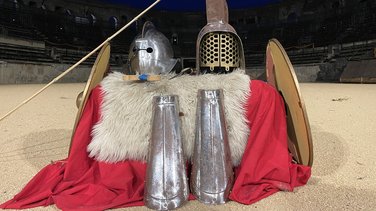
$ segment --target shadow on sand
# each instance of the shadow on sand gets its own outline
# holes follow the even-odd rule
[[[20,160],[24,160],[28,162],[39,169],[45,166],[47,160],[54,161],[58,160],[63,159],[67,156],[68,152],[69,143],[70,143],[71,130],[57,129],[48,130],[39,132],[31,133],[27,135],[20,137],[17,141],[22,142],[22,147],[14,149],[4,149],[0,156],[0,163],[5,162],[10,162]],[[15,140],[10,140],[10,142],[16,141]]]

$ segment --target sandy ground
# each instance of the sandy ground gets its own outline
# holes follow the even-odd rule
[[[376,85],[350,84],[327,84],[307,83],[300,85],[307,109],[314,141],[314,161],[312,176],[307,185],[296,189],[292,192],[280,192],[249,206],[245,206],[234,202],[219,206],[205,206],[193,200],[178,210],[376,210],[376,154],[375,150],[376,124]],[[76,115],[75,98],[85,84],[55,84],[35,99],[6,119],[0,122],[0,199],[1,203],[11,198],[20,191],[25,184],[42,168],[53,160],[64,159],[67,155],[73,122]],[[0,85],[0,117],[8,111],[38,90],[43,85]],[[43,208],[39,207],[32,210],[58,210],[54,205]],[[146,210],[145,206],[126,209],[129,210]]]

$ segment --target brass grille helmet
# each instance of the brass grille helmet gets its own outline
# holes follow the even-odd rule
[[[159,32],[151,22],[147,21],[143,27],[142,34],[136,37],[134,41],[131,43],[128,58],[128,63],[130,66],[130,71],[140,74],[150,74],[152,75],[165,74],[170,72],[176,64],[177,60],[173,58],[173,50],[171,45],[168,39],[160,32]]]
[[[242,42],[235,30],[228,22],[228,10],[226,0],[206,0],[206,5],[207,19],[208,23],[199,33],[196,45],[196,68],[198,73],[226,73],[238,68],[245,69],[245,62]]]

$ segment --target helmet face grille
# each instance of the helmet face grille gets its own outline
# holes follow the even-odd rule
[[[240,57],[239,48],[239,44],[237,38],[233,34],[229,33],[223,33],[217,32],[219,33],[210,33],[204,36],[200,44],[200,51],[199,49],[200,57],[200,67],[209,67],[211,71],[216,67],[224,67],[228,72],[231,67],[239,67],[240,62],[239,55]]]
[[[202,41],[200,45],[200,63],[204,66],[208,67],[215,66],[220,66],[219,59],[219,49],[220,39],[219,34],[211,33],[205,36]]]

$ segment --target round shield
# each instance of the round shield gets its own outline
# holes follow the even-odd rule
[[[312,166],[313,158],[313,149],[311,131],[305,107],[295,72],[291,63],[284,49],[277,39],[273,39],[268,42],[266,53],[266,74],[268,83],[276,88],[281,94],[285,102],[288,134],[289,142],[289,149],[296,161],[300,164]]]
[[[105,43],[98,54],[90,73],[88,80],[82,93],[82,94],[78,107],[78,111],[76,116],[75,123],[73,129],[72,138],[73,140],[73,135],[75,132],[77,126],[82,114],[90,93],[92,89],[100,83],[106,74],[109,69],[110,51],[110,43]]]

